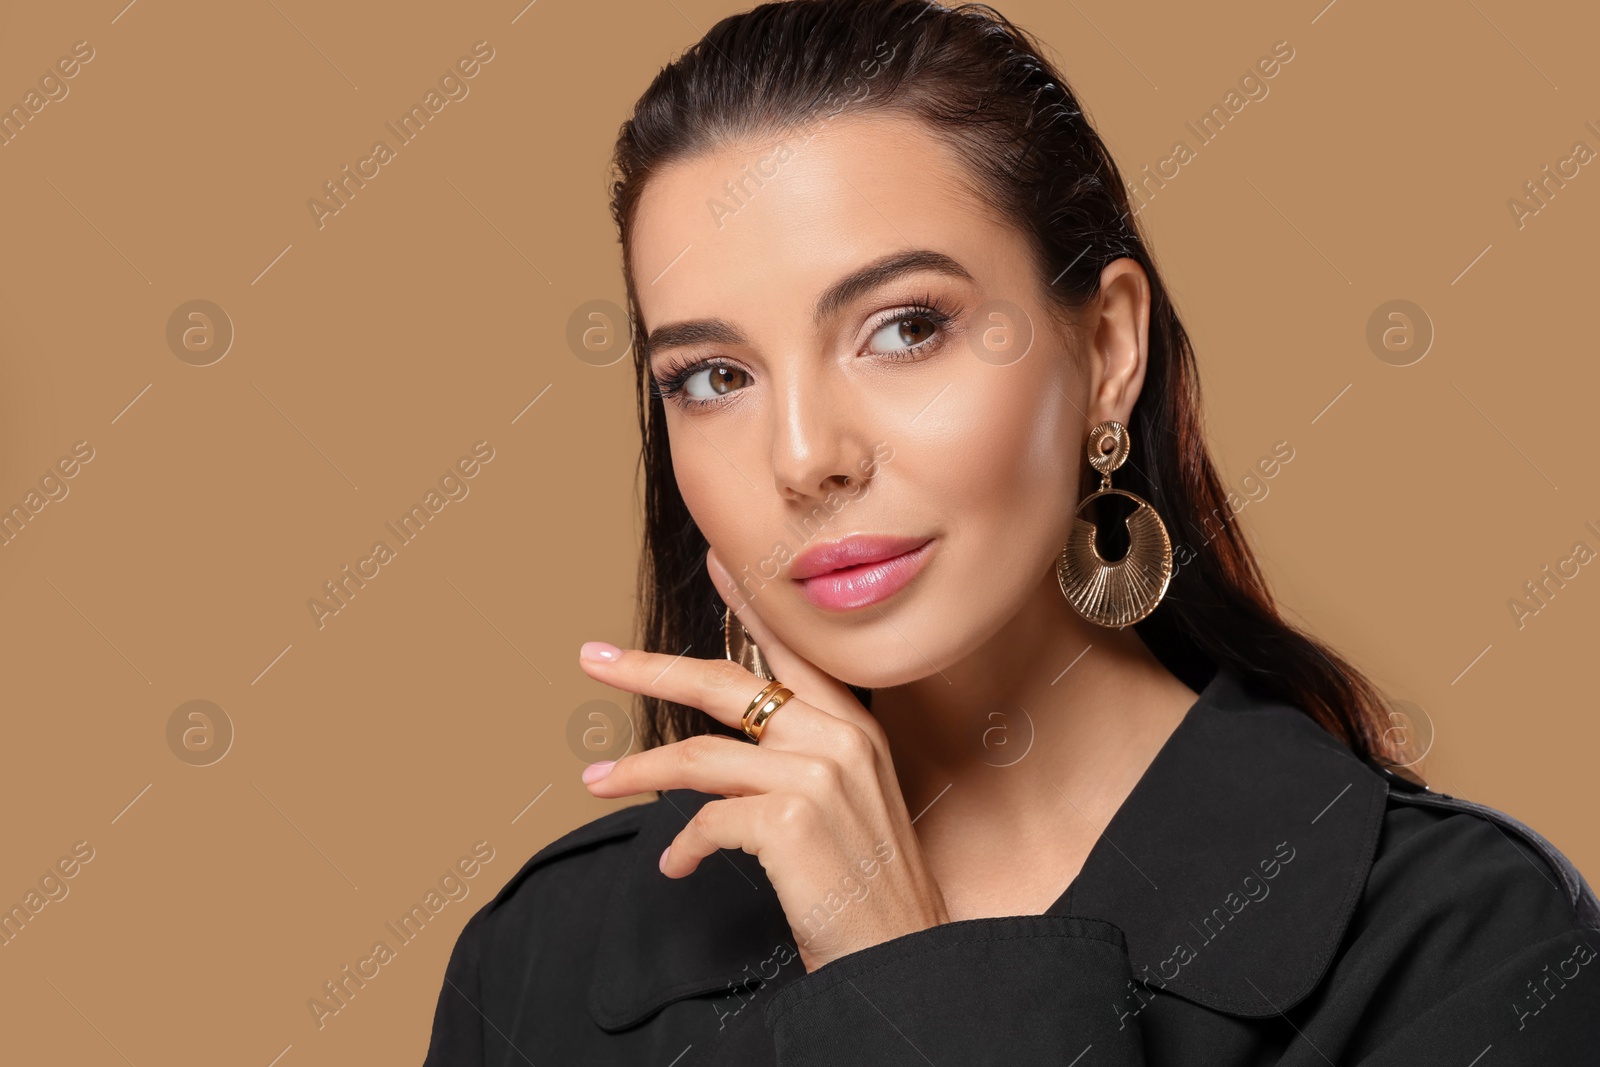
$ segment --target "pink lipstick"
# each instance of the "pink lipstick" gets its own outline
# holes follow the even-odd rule
[[[834,542],[815,546],[800,555],[790,566],[789,577],[797,581],[803,595],[814,605],[828,610],[847,611],[867,606],[886,599],[911,582],[931,555],[933,538],[856,535]]]

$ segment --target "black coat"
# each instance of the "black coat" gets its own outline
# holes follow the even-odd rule
[[[953,921],[865,948],[805,973],[777,896],[755,856],[724,849],[676,881],[657,871],[658,855],[710,794],[680,789],[598,818],[543,848],[466,923],[446,968],[424,1067],[600,1065],[835,1067],[841,1065],[1132,1067],[1143,1064],[1500,1067],[1507,1064],[1600,1064],[1600,903],[1576,870],[1544,839],[1507,815],[1419,787],[1363,763],[1298,710],[1258,695],[1225,670],[1208,684],[1093,847],[1076,879],[1046,913]]]

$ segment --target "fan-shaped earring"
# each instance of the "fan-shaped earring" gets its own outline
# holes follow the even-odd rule
[[[761,678],[768,681],[775,680],[758,646],[741,622],[725,606],[724,616],[725,657],[731,661],[736,662]]]
[[[1095,426],[1088,435],[1087,454],[1090,465],[1101,474],[1101,488],[1083,499],[1074,513],[1072,529],[1056,563],[1058,581],[1064,596],[1082,617],[1101,626],[1119,629],[1148,617],[1164,596],[1172,575],[1172,551],[1166,528],[1152,506],[1134,493],[1112,488],[1110,474],[1124,463],[1131,449],[1127,429],[1122,423],[1110,419]],[[1110,494],[1130,498],[1137,507],[1125,520],[1130,542],[1125,556],[1114,563],[1106,561],[1096,549],[1097,527],[1083,516],[1084,510],[1095,501]]]

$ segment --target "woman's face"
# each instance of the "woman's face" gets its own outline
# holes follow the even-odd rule
[[[677,484],[697,524],[757,615],[797,653],[845,682],[876,688],[905,684],[953,665],[992,638],[1042,592],[1060,599],[1053,568],[1077,503],[1088,417],[1126,419],[1133,397],[1104,412],[1088,399],[1099,378],[1046,307],[1032,251],[1020,234],[989,213],[961,182],[962,163],[914,118],[878,113],[838,116],[807,142],[742,143],[670,165],[654,176],[642,195],[635,221],[632,267],[655,380],[668,385],[667,424]],[[800,581],[797,560],[808,550],[865,535],[893,538],[868,556],[914,550],[896,563]]]

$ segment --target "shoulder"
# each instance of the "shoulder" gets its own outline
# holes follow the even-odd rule
[[[1367,766],[1387,782],[1387,796],[1372,865],[1327,982],[1331,1000],[1360,1020],[1350,1053],[1358,1059],[1408,1032],[1429,1040],[1442,1039],[1446,1031],[1483,1029],[1485,1012],[1498,1019],[1505,1005],[1528,995],[1527,985],[1592,941],[1589,932],[1600,927],[1600,904],[1582,874],[1551,842],[1515,817],[1483,804],[1426,789],[1369,762]],[[1592,982],[1581,993],[1594,1000]]]
[[[1422,788],[1390,772],[1378,771],[1389,787],[1381,831],[1364,901],[1369,906],[1402,901],[1420,920],[1440,905],[1459,915],[1498,916],[1500,926],[1509,921],[1523,926],[1527,934],[1544,927],[1554,933],[1583,927],[1600,928],[1600,902],[1584,877],[1560,849],[1516,817],[1484,804]]]
[[[433,1019],[426,1065],[483,1064],[511,1030],[519,1042],[528,1040],[526,1030],[517,1028],[525,1003],[542,1003],[569,1014],[581,1010],[581,991],[587,987],[577,976],[597,937],[598,928],[610,866],[639,831],[651,802],[615,810],[566,832],[534,853],[496,894],[471,915],[458,936],[447,963]],[[538,976],[529,976],[526,962],[533,957],[545,962]]]
[[[1557,846],[1515,816],[1480,802],[1432,790],[1403,769],[1392,769],[1373,758],[1354,753],[1298,707],[1254,695],[1240,698],[1229,688],[1220,699],[1234,715],[1212,718],[1216,734],[1206,758],[1221,761],[1223,750],[1255,739],[1271,753],[1271,760],[1297,781],[1310,779],[1319,766],[1333,767],[1333,779],[1361,783],[1355,795],[1365,796],[1368,869],[1364,883],[1357,878],[1355,923],[1381,921],[1387,926],[1447,928],[1469,935],[1473,921],[1526,938],[1542,931],[1547,937],[1577,929],[1600,929],[1600,900],[1578,869]],[[1243,731],[1227,720],[1251,720]]]
[[[1588,942],[1587,931],[1600,926],[1600,905],[1585,879],[1556,847],[1519,819],[1486,805],[1424,789],[1379,768],[1390,785],[1373,862],[1329,979],[1332,987],[1364,992],[1358,1052],[1374,1049],[1440,1002],[1469,1003],[1488,985],[1510,997],[1524,995],[1523,980],[1539,976],[1539,964],[1562,958],[1574,941]]]
[[[604,900],[609,868],[617,852],[638,833],[656,800],[615,810],[568,831],[537,850],[490,900],[486,901],[468,920],[459,936],[458,948],[468,948],[475,957],[483,944],[522,940],[532,932],[537,920],[550,927],[549,919],[560,915],[563,904],[592,904]]]

